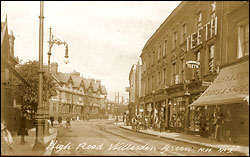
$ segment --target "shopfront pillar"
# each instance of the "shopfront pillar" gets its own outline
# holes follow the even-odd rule
[[[166,98],[165,103],[165,127],[167,128],[169,125],[169,112],[170,114],[169,109],[168,98]]]
[[[189,97],[191,96],[185,96],[185,120],[184,124],[185,132],[188,132],[189,128],[189,107],[188,107],[190,102],[189,101]]]

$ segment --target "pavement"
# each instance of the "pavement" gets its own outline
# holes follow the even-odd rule
[[[235,152],[239,152],[247,156],[249,156],[249,144],[248,146],[238,145],[230,143],[223,142],[219,142],[214,139],[208,138],[204,138],[198,135],[191,135],[183,133],[165,132],[161,132],[150,129],[146,129],[148,130],[140,130],[136,132],[157,136],[162,138],[171,139],[177,141],[185,142],[189,143],[203,146],[212,148],[219,149],[222,151],[228,152],[230,151]],[[114,123],[114,125],[116,125],[124,129],[135,131],[136,130],[132,130],[132,126],[127,126],[122,122]],[[248,140],[249,142],[249,137]]]
[[[35,144],[36,133],[36,129],[34,128],[28,130],[28,136],[25,136],[25,139],[26,143],[24,144],[20,144],[21,138],[21,136],[13,135],[13,142],[14,140],[13,149],[11,155],[26,156],[32,155],[33,156],[50,156],[51,152],[50,149],[46,150],[33,150],[34,142]],[[44,143],[45,149],[48,144],[49,144],[51,140],[55,139],[58,133],[58,129],[59,125],[57,123],[57,125],[55,124],[53,128],[50,124],[49,133],[51,133],[47,136],[44,136]]]

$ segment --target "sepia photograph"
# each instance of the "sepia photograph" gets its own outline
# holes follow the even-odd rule
[[[1,1],[1,156],[249,156],[249,1]]]

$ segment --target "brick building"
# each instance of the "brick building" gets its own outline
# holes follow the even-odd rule
[[[142,61],[141,84],[141,92],[140,103],[144,110],[144,115],[152,118],[154,123],[157,118],[162,117],[164,128],[169,130],[170,126],[178,128],[178,131],[199,131],[199,121],[197,117],[197,110],[204,110],[211,115],[214,109],[221,105],[225,115],[228,106],[221,104],[228,104],[229,100],[221,102],[214,103],[208,102],[197,104],[191,104],[196,101],[213,82],[217,76],[224,70],[222,69],[233,64],[237,65],[242,63],[242,68],[246,69],[245,73],[249,73],[249,66],[241,62],[249,62],[249,2],[245,1],[184,1],[173,11],[150,38],[143,48],[140,56]],[[243,91],[242,95],[234,99],[234,103],[239,103],[243,102],[242,97],[249,95],[248,89]],[[249,80],[248,76],[244,75],[244,79]],[[249,118],[249,113],[244,113],[245,116]],[[173,114],[175,117],[174,124],[171,118],[174,119]],[[249,81],[246,81],[249,86]]]

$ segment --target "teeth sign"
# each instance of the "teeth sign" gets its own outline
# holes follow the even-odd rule
[[[199,68],[200,63],[197,61],[186,61],[187,67],[188,68]]]
[[[204,41],[204,34],[205,36],[205,41],[206,41],[216,36],[217,34],[217,16],[214,18],[203,26],[203,27],[198,28],[198,30],[186,38],[187,47],[187,51],[190,51],[188,50],[193,49],[198,46],[202,44],[203,43],[202,38]]]

